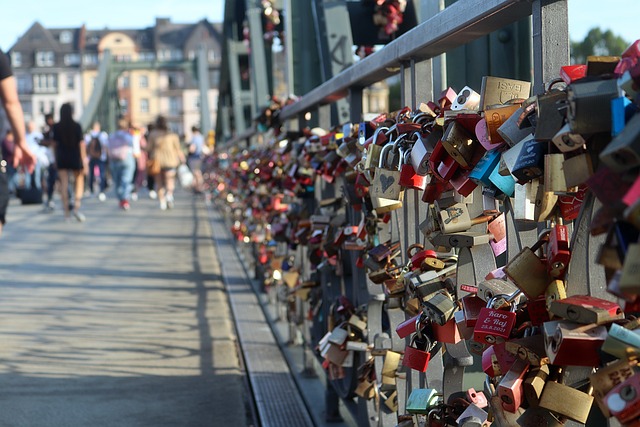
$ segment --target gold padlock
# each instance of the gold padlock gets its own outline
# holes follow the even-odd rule
[[[540,398],[539,406],[550,411],[580,423],[585,424],[592,406],[594,398],[588,394],[563,384],[552,381],[548,381],[545,385]]]
[[[552,281],[548,273],[546,263],[541,260],[535,253],[546,241],[542,238],[531,247],[524,247],[504,268],[504,272],[529,299],[534,299],[543,294]]]

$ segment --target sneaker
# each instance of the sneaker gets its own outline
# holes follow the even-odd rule
[[[153,200],[157,199],[157,194],[155,190],[151,190],[150,192],[149,190],[149,198]]]
[[[138,196],[137,192],[132,192],[131,195],[131,199],[132,201],[136,201],[138,200]]]
[[[106,196],[102,191],[100,194],[99,192],[98,198],[100,202],[104,202],[106,200]]]
[[[85,215],[83,213],[76,211],[74,211],[73,214],[75,218],[78,222],[84,222],[86,219]]]
[[[123,210],[128,211],[130,208],[130,203],[126,200],[122,201],[121,200],[120,206]]]
[[[167,202],[165,201],[160,201],[160,209],[164,211],[165,210],[167,209]]]
[[[172,209],[174,206],[174,201],[173,196],[167,196],[167,201],[166,201],[168,210],[169,209]]]

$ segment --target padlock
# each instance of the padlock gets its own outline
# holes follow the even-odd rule
[[[441,141],[444,148],[447,152],[458,164],[464,168],[470,168],[476,146],[475,148],[474,138],[468,133],[464,127],[457,122],[455,120],[449,124],[444,133]]]
[[[547,321],[551,320],[551,316],[547,310],[546,305],[546,300],[544,296],[540,296],[535,299],[527,301],[526,308],[527,313],[531,322],[532,326],[539,326],[543,323]]]
[[[404,154],[404,158],[401,164],[400,169],[400,185],[406,188],[423,191],[426,187],[427,183],[427,177],[417,174],[413,166],[410,162],[411,149]]]
[[[478,110],[480,103],[480,95],[468,86],[464,86],[458,93],[455,99],[450,106],[451,110]]]
[[[423,313],[419,313],[419,314],[400,323],[396,328],[396,332],[399,337],[403,339],[416,332],[422,329],[427,318]]]
[[[596,402],[604,415],[608,417],[612,416],[605,401],[605,397],[613,388],[634,375],[637,364],[637,360],[618,360],[599,368],[589,377],[591,386],[593,387],[593,394]]]
[[[561,153],[553,153],[544,155],[544,188],[546,192],[566,193],[568,188],[565,177],[564,164],[565,166],[565,156]]]
[[[534,299],[543,294],[552,280],[549,276],[546,263],[538,257],[535,253],[545,242],[541,237],[531,248],[527,247],[523,248],[520,252],[510,260],[504,268],[504,272],[525,295],[530,299]]]
[[[569,236],[567,226],[560,224],[556,224],[551,230],[549,234],[549,240],[546,248],[547,268],[550,277],[556,279],[560,279],[564,278],[570,260],[571,254],[569,247]]]
[[[426,136],[419,132],[414,133],[416,140],[411,151],[411,163],[413,166],[416,173],[423,176],[427,175],[429,171],[429,158],[434,150],[437,143],[442,138],[442,131],[438,129],[434,129]]]
[[[498,169],[498,173],[503,176],[509,176],[514,168],[516,163],[525,144],[533,140],[533,136],[529,135],[520,141],[512,147],[501,153],[500,163]]]
[[[531,366],[529,371],[523,383],[523,392],[525,399],[530,407],[538,407],[541,395],[550,373],[549,366],[548,364],[543,364],[538,366]]]
[[[602,324],[609,323],[615,320],[624,318],[624,314],[621,308],[617,303],[594,297],[587,295],[574,295],[563,299],[554,301],[550,305],[550,312],[557,316],[575,322],[583,324]]]
[[[481,353],[481,360],[482,368],[486,375],[491,378],[500,377],[506,374],[513,364],[517,359],[517,356],[507,351],[506,350],[506,343],[502,342],[487,346]]]
[[[458,233],[432,235],[429,239],[434,246],[440,246],[447,249],[454,248],[471,247],[489,243],[493,239],[494,235],[480,232],[456,232]]]
[[[431,344],[429,338],[419,332],[413,337],[410,345],[406,347],[402,361],[402,365],[421,372],[426,372],[431,356],[430,352]]]
[[[514,355],[519,359],[524,360],[532,366],[539,366],[548,363],[548,359],[546,353],[544,338],[543,334],[532,334],[534,335],[525,336],[521,338],[515,338],[510,340],[505,343],[505,350]]]
[[[518,359],[513,364],[507,373],[502,378],[497,388],[497,395],[501,398],[503,408],[507,411],[514,413],[521,405],[523,401],[523,382],[529,368],[529,365],[526,361]]]
[[[449,320],[453,318],[453,315],[456,308],[456,305],[448,291],[444,290],[441,290],[427,297],[423,301],[423,312],[434,322],[440,325],[445,325]]]
[[[628,98],[625,96],[621,96],[613,99],[611,103],[612,125],[611,136],[615,137],[623,130],[627,123],[637,111],[638,107]]]
[[[477,296],[483,301],[485,305],[492,299],[498,295],[512,295],[518,291],[517,287],[511,283],[503,279],[499,279],[487,279],[483,281],[479,282],[478,287]]]
[[[407,413],[415,415],[418,414],[427,415],[431,408],[437,405],[439,397],[436,389],[417,389],[413,388],[406,402],[405,409]]]
[[[569,106],[567,117],[572,132],[582,134],[591,134],[601,132],[610,132],[611,126],[611,118],[610,103],[612,99],[619,96],[617,84],[615,79],[599,79],[583,82],[574,82],[567,87],[567,98]]]
[[[464,316],[465,325],[470,328],[474,328],[477,322],[481,310],[486,307],[487,301],[483,300],[476,295],[471,294],[465,296],[460,299],[462,305],[462,309]]]
[[[571,221],[577,218],[585,198],[587,187],[584,184],[578,187],[577,191],[565,195],[559,196],[557,202],[560,212],[560,216],[566,221]]]
[[[501,152],[496,150],[486,151],[480,160],[474,167],[469,175],[469,179],[473,180],[478,185],[490,186],[491,182],[489,178],[491,174],[499,164],[501,156]]]
[[[544,142],[551,141],[561,128],[563,126],[566,114],[567,92],[555,89],[550,89],[545,93],[537,96],[536,106],[537,116],[537,125],[535,129],[534,136],[536,140]],[[559,79],[551,82],[550,86],[553,86]]]
[[[488,419],[488,413],[474,404],[470,404],[456,420],[456,424],[460,427],[483,427]]]
[[[568,152],[576,150],[582,148],[586,142],[584,138],[581,134],[572,132],[570,125],[567,123],[561,127],[557,133],[553,136],[552,141],[557,148],[562,152]]]
[[[602,162],[611,169],[619,173],[627,171],[639,165],[640,165],[640,144],[639,140],[640,130],[640,113],[633,116],[622,130],[602,151],[599,156]]]
[[[512,170],[511,173],[520,183],[523,183],[539,177],[543,176],[544,172],[544,157],[547,151],[546,144],[540,143],[534,139],[530,139],[525,142]]]
[[[394,148],[393,142],[384,146],[380,156],[380,161],[378,167],[374,172],[374,177],[369,189],[369,193],[374,210],[379,214],[385,213],[402,207],[402,203],[404,192],[400,184],[400,175],[399,164],[394,166],[390,169],[385,168],[388,151]]]
[[[554,381],[548,381],[545,385],[540,398],[539,406],[552,412],[569,419],[584,424],[586,423],[593,401],[593,396],[566,385],[558,383]]]
[[[606,395],[604,399],[606,405],[613,416],[622,423],[629,423],[637,419],[640,415],[640,373],[635,374],[613,388]]]
[[[443,343],[456,344],[463,339],[457,326],[455,318],[452,318],[443,325],[433,322],[431,325],[433,331],[433,335],[436,341]]]
[[[607,337],[607,330],[604,326],[590,325],[583,325],[571,322],[562,320],[545,322],[542,327],[545,343],[546,352],[551,363],[557,365],[590,366],[599,366],[601,360],[599,351]]]
[[[626,256],[625,257],[619,281],[619,288],[624,293],[632,293],[637,294],[640,290],[640,243],[632,243],[634,244],[629,244]]]
[[[477,391],[473,388],[467,389],[466,396],[467,400],[471,403],[482,409],[488,406],[488,401],[485,395],[482,391]]]
[[[568,85],[575,81],[580,79],[586,76],[586,71],[587,67],[586,64],[578,64],[574,65],[569,65],[561,67],[560,75],[564,82]]]
[[[531,135],[533,130],[532,126],[528,124],[522,127],[518,126],[518,120],[524,111],[523,107],[521,105],[511,116],[506,119],[503,124],[498,127],[496,131],[506,143],[508,147],[512,147],[525,138]],[[502,146],[503,144],[499,142],[498,146]]]
[[[564,419],[557,416],[551,412],[543,408],[537,407],[529,407],[517,418],[517,425],[521,427],[561,427],[565,426]]]
[[[591,153],[584,152],[565,159],[562,165],[562,169],[564,173],[564,182],[565,190],[561,191],[566,194],[567,189],[579,186],[585,183],[594,173],[593,161]]]
[[[375,167],[379,165],[380,161],[380,156],[382,151],[382,147],[376,144],[371,144],[367,147],[366,147],[363,155],[364,163],[364,170],[374,170]]]
[[[491,142],[491,147],[497,148],[506,143],[502,136],[498,131],[498,130],[514,113],[520,109],[520,106],[515,104],[508,104],[506,105],[492,106],[484,111],[484,115],[486,122],[489,138]]]
[[[493,416],[493,420],[491,424],[492,427],[512,427],[518,425],[517,421],[525,411],[523,409],[519,409],[515,414],[504,410],[502,406],[502,401],[499,396],[495,395],[490,398],[490,411]]]
[[[613,322],[610,327],[606,339],[601,348],[602,351],[620,359],[627,359],[625,358],[640,356],[640,329],[630,330]]]
[[[490,76],[484,76],[482,80],[481,93],[480,109],[484,111],[489,105],[503,104],[513,99],[527,99],[530,95],[531,83],[529,82]]]
[[[459,167],[455,174],[451,177],[450,182],[454,189],[462,196],[466,197],[471,196],[478,184],[474,180],[470,179],[471,170],[466,170]]]
[[[511,302],[511,311],[501,310],[493,307],[494,302],[501,297],[508,297],[505,295],[497,295],[488,301],[487,306],[481,309],[477,322],[474,328],[474,341],[491,345],[502,342],[508,339],[516,320],[516,302]]]
[[[421,268],[423,261],[427,258],[435,258],[438,256],[434,250],[424,248],[424,245],[416,243],[409,246],[406,251],[407,256],[410,260],[412,270],[416,270]]]
[[[496,144],[492,144],[490,138],[486,120],[483,118],[477,122],[474,130],[476,138],[482,147],[487,151],[491,151],[499,148],[503,146],[504,142],[502,141]]]
[[[466,325],[465,315],[463,310],[454,312],[454,318],[459,335],[463,340],[469,341],[472,339],[473,333],[473,328]]]
[[[555,279],[551,282],[545,291],[545,299],[546,307],[547,311],[551,314],[551,303],[558,300],[561,300],[567,297],[566,290],[566,285],[564,281]]]
[[[493,187],[497,188],[504,196],[511,197],[513,196],[516,182],[512,175],[502,175],[500,172],[500,166],[498,166],[490,173],[489,180]]]
[[[438,222],[441,230],[444,234],[448,234],[470,230],[469,229],[474,225],[483,223],[493,219],[493,215],[484,215],[471,219],[469,213],[467,205],[464,203],[457,203],[454,205],[442,210],[438,214]]]
[[[587,58],[587,65],[586,76],[596,76],[609,75],[615,72],[616,67],[620,61],[620,56],[615,56],[589,55]]]

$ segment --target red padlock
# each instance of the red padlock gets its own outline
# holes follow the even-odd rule
[[[424,335],[419,332],[414,335],[410,345],[405,348],[402,365],[421,372],[426,372],[431,357],[430,352],[426,350],[431,346],[429,339]]]
[[[465,197],[469,196],[477,186],[477,183],[473,180],[469,178],[470,173],[471,175],[472,170],[464,170],[460,168],[454,174],[450,180],[450,182],[454,189],[461,195]]]
[[[556,224],[549,235],[549,241],[547,245],[547,269],[550,276],[557,279],[563,279],[570,260],[571,254],[569,250],[569,236],[567,226],[560,224]]]
[[[482,308],[486,307],[486,302],[479,297],[475,294],[471,295],[467,295],[460,299],[462,305],[462,309],[464,314],[466,326],[474,328],[476,324]]]
[[[524,378],[528,371],[529,365],[528,363],[522,360],[516,360],[500,382],[497,388],[497,395],[501,398],[503,409],[514,414],[520,406],[523,400],[523,384]]]
[[[507,311],[493,308],[493,304],[501,298],[508,298],[508,295],[496,295],[488,301],[487,306],[481,309],[474,330],[474,341],[483,344],[487,344],[491,345],[502,342],[508,339],[510,335],[516,320],[516,315],[515,310],[516,306],[515,299],[511,304],[511,311]]]
[[[546,302],[546,298],[544,295],[532,300],[527,301],[527,310],[530,319],[533,326],[540,326],[545,322],[551,320],[547,308]]]
[[[621,308],[617,303],[587,295],[574,295],[563,299],[552,301],[549,308],[554,315],[582,324],[600,324],[607,323],[611,321],[624,318],[624,314]]]
[[[411,262],[411,266],[412,270],[417,270],[421,268],[423,261],[427,258],[437,258],[436,252],[432,250],[425,250],[422,244],[417,243],[412,245],[407,248],[407,255]]]
[[[422,176],[417,174],[413,166],[410,162],[411,161],[407,158],[407,154],[410,155],[410,151],[408,151],[404,158],[403,162],[400,168],[400,185],[403,187],[422,191],[425,190],[427,183],[427,176]]]
[[[587,67],[586,64],[578,64],[574,65],[570,65],[561,67],[560,75],[562,79],[567,85],[572,83],[574,81],[582,78],[586,76]]]
[[[449,181],[451,177],[457,169],[459,165],[454,158],[450,156],[444,147],[441,140],[437,142],[435,147],[429,158],[429,169],[443,181]]]
[[[421,313],[399,324],[396,328],[396,332],[399,337],[403,339],[412,334],[422,329],[421,324],[425,322],[427,319],[426,315],[422,312]]]
[[[452,318],[443,325],[439,325],[438,323],[434,322],[431,324],[436,341],[443,343],[456,344],[462,340],[458,327],[454,318]]]
[[[498,343],[485,349],[482,353],[482,367],[485,374],[492,378],[504,375],[518,358],[518,356],[511,353],[506,350],[506,343]]]
[[[477,392],[474,388],[470,388],[467,392],[467,399],[478,407],[480,408],[484,408],[488,405],[488,401],[486,397],[483,392]]]
[[[577,192],[573,194],[558,196],[558,205],[560,209],[560,214],[562,218],[566,221],[571,221],[577,218],[579,214],[582,205],[586,194],[587,188],[586,184],[581,184],[578,188]]]

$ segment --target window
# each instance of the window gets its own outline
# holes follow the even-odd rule
[[[49,110],[50,112],[54,112],[55,110],[55,103],[54,101],[50,101],[49,104]],[[73,109],[74,104],[72,103],[70,103]]]
[[[170,97],[169,100],[169,111],[171,115],[178,115],[180,110],[179,103],[179,98],[175,97]]]
[[[55,57],[54,52],[50,51],[39,51],[37,52],[36,53],[36,65],[39,66],[44,67],[49,66],[53,66],[55,62]]]
[[[62,31],[60,34],[59,39],[61,43],[66,44],[71,43],[72,39],[72,35],[71,31]]]
[[[148,88],[149,86],[148,76],[146,75],[141,75],[139,81],[139,87],[142,88]]]
[[[45,112],[45,105],[43,101],[40,101],[39,104],[39,109],[40,113],[44,114]]]
[[[212,49],[210,50],[208,50],[208,58],[209,62],[213,62],[217,59],[216,56],[216,51]]]
[[[32,89],[32,80],[31,76],[27,75],[17,75],[16,78],[18,90],[19,95],[20,94],[26,94],[31,93]]]
[[[75,88],[75,79],[73,74],[67,74],[67,89],[72,90]]]
[[[98,63],[98,58],[97,54],[93,53],[87,53],[83,55],[83,63],[86,65],[97,65]]]
[[[123,98],[119,100],[120,110],[121,108],[121,113],[125,114],[128,113],[129,108],[128,101],[128,100]]]
[[[12,52],[11,54],[11,58],[12,66],[14,67],[18,67],[22,66],[22,56],[20,52]]]
[[[140,99],[140,112],[143,113],[149,113],[149,100],[145,98],[141,98],[143,99]]]
[[[166,49],[162,49],[158,51],[158,59],[162,61],[165,61],[170,59],[170,50]]]
[[[139,55],[139,60],[142,61],[153,61],[155,60],[155,56],[154,52],[141,52]]]
[[[120,80],[119,88],[121,88],[125,89],[130,87],[130,81],[129,76],[122,76],[121,75]]]
[[[64,64],[68,66],[71,66],[80,65],[81,59],[80,55],[76,53],[73,53],[69,54],[65,54],[64,57]]]
[[[33,77],[34,92],[47,92],[49,93],[57,91],[57,74],[35,74]]]
[[[189,60],[193,60],[196,59],[196,52],[193,50],[189,50],[188,53],[188,58]]]
[[[201,103],[201,99],[199,95],[194,98],[194,109],[199,110],[200,108]]]

